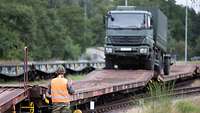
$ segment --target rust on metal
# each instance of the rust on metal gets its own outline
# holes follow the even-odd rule
[[[90,72],[92,73],[88,74],[85,80],[79,81],[74,84],[73,85],[76,91],[76,94],[72,96],[73,100],[75,100],[84,99],[85,98],[97,96],[109,93],[120,91],[128,89],[142,87],[144,86],[152,79],[153,75],[153,71],[143,70],[97,70],[99,71]]]
[[[25,91],[23,87],[0,87],[0,113],[2,113],[6,111],[12,107],[13,106],[17,104],[26,98],[27,98],[28,95],[27,94],[28,90]]]

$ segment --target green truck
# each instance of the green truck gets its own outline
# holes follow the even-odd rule
[[[167,21],[167,17],[157,8],[144,7],[124,6],[119,6],[115,9],[107,12],[105,19],[106,32],[105,43],[105,64],[107,69],[111,69],[115,68],[122,69],[141,69],[154,70],[159,73],[161,73],[163,68],[164,75],[169,75],[170,61],[170,55],[167,54],[167,34],[168,30]]]

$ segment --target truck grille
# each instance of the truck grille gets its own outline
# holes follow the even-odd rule
[[[110,37],[109,36],[111,43],[115,45],[115,44],[118,45],[134,45],[141,44],[143,42],[144,38],[145,37]]]

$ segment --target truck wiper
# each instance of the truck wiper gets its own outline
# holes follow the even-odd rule
[[[111,25],[107,28],[110,29],[122,29],[124,28],[118,25]]]
[[[140,27],[136,26],[127,26],[128,29],[142,29]]]
[[[132,30],[138,29],[142,29],[140,27],[136,26],[132,26],[122,27],[118,25],[111,25],[107,28],[110,29],[134,29]]]

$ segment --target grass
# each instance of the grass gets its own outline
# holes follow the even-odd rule
[[[191,61],[192,64],[200,64],[200,61]]]
[[[193,64],[200,64],[200,61],[188,61],[188,63]],[[176,63],[184,64],[186,62],[184,61],[176,61]]]
[[[172,88],[173,90],[174,84],[172,83],[164,84],[156,82],[154,82],[148,86],[148,88],[150,95],[153,99],[148,103],[147,102],[145,113],[171,113],[173,109],[171,105],[172,105],[171,101],[170,101],[171,99],[167,94],[171,93]]]
[[[185,101],[181,101],[177,103],[176,104],[176,109],[178,113],[200,113],[200,107],[199,106],[192,103],[193,102]]]
[[[171,99],[167,94],[171,93],[172,88],[173,90],[174,84],[175,83],[161,84],[163,83],[154,82],[152,83],[148,86],[149,94],[151,98],[147,100],[144,101],[143,105],[141,105],[139,106],[143,108],[137,112],[135,110],[134,112],[136,113],[172,113],[173,109],[173,108],[172,104]],[[132,112],[134,111],[130,111],[127,113],[134,113]]]
[[[171,100],[173,99],[166,95],[169,93],[172,93],[171,89],[173,89],[174,85],[174,83],[165,84],[161,84],[156,82],[154,83],[153,83],[148,87],[150,96],[154,99],[148,100],[148,101],[143,103],[143,105],[138,105],[140,106],[135,107],[131,110],[130,110],[126,113],[200,113],[200,97],[196,98],[192,98],[194,99],[192,101],[191,98],[186,99],[177,101]]]
[[[77,81],[82,80],[85,78],[85,75],[68,75],[67,78],[69,78],[69,79]]]

